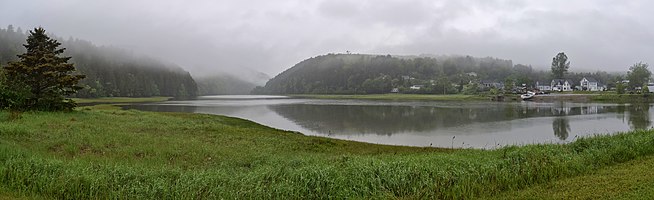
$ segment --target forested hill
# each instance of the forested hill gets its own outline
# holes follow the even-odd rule
[[[66,40],[50,35],[62,43],[62,47],[66,48],[64,55],[72,57],[71,62],[75,64],[78,71],[87,76],[79,83],[86,88],[79,91],[76,97],[108,97],[115,96],[136,97],[159,96],[189,97],[198,95],[198,91],[196,83],[189,73],[177,66],[141,56],[137,56],[124,50],[108,47],[99,47],[88,41],[70,38]],[[5,65],[10,61],[18,60],[16,55],[23,53],[26,49],[22,46],[25,42],[27,33],[19,29],[15,30],[10,26],[5,29],[0,29],[0,65]]]
[[[547,76],[544,72],[536,72],[529,66],[519,65],[513,66],[512,60],[507,60],[492,58],[476,58],[468,56],[405,56],[399,57],[387,55],[337,54],[330,54],[315,57],[303,61],[273,78],[262,88],[257,88],[254,93],[263,94],[354,94],[387,93],[396,88],[406,91],[413,85],[424,85],[423,92],[428,93],[457,93],[461,91],[463,86],[474,80],[497,80],[503,82],[506,78],[511,77],[517,81],[531,82],[533,77]]]

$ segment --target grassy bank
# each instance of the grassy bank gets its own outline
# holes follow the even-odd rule
[[[620,103],[630,103],[637,102],[635,103],[641,102],[639,103],[646,102],[654,102],[654,94],[617,94],[613,93],[605,94],[607,93],[604,94],[596,95],[592,97],[592,101],[599,102]]]
[[[550,183],[536,185],[523,190],[505,192],[494,197],[487,197],[484,199],[590,199],[651,199],[654,195],[654,173],[650,173],[654,165],[654,156],[648,156],[601,169],[590,174],[557,180]]]
[[[159,102],[166,101],[171,99],[171,97],[105,97],[101,98],[73,98],[74,101],[81,104],[88,104],[109,103],[140,103],[155,102]]]
[[[357,198],[417,198],[466,199],[516,190],[566,177],[591,173],[603,167],[654,154],[654,132],[642,131],[612,136],[602,136],[580,140],[568,145],[533,145],[492,150],[455,150],[378,145],[307,136],[293,132],[281,131],[236,118],[200,114],[143,112],[132,110],[120,110],[110,105],[83,108],[71,113],[50,113],[36,112],[24,113],[21,119],[8,121],[6,112],[0,113],[0,187],[17,194],[69,199],[103,199],[126,198],[169,199],[221,198],[230,199],[254,198],[258,199]]]
[[[437,101],[476,101],[489,100],[490,97],[483,95],[441,95],[419,94],[372,94],[368,95],[290,95],[293,97],[302,98],[325,99],[351,99],[374,100],[392,100],[396,101],[409,100],[414,100]]]

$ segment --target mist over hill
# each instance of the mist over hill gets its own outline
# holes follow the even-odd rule
[[[256,93],[273,94],[297,94],[304,93],[325,94],[329,93],[340,94],[355,94],[388,93],[394,88],[407,88],[413,85],[433,85],[436,93],[457,93],[459,89],[452,84],[464,85],[474,78],[481,79],[504,79],[514,71],[513,61],[494,58],[476,58],[468,56],[443,58],[439,59],[430,57],[353,54],[328,54],[304,60],[273,78],[262,88],[257,88]],[[524,76],[532,76],[535,71],[528,66],[522,66],[518,68],[524,68]]]
[[[360,54],[328,54],[307,59],[286,70],[267,82],[265,86],[256,88],[253,93],[260,94],[369,94],[388,93],[392,91],[407,93],[451,94],[464,92],[466,85],[474,85],[476,89],[485,85],[487,89],[505,84],[520,86],[533,86],[536,81],[547,82],[551,81],[550,71],[536,70],[530,65],[514,64],[512,60],[488,57],[480,58],[468,56],[439,56],[431,55],[409,56],[376,55]],[[619,76],[605,72],[597,71],[598,72],[570,73],[565,77],[577,82],[584,77],[592,77],[604,83],[613,83]]]
[[[85,88],[76,93],[76,97],[110,97],[114,96],[137,97],[159,96],[190,97],[198,95],[196,83],[189,73],[177,65],[138,55],[122,49],[95,45],[89,41],[71,38],[66,39],[50,36],[62,43],[62,47],[66,48],[64,55],[72,57],[71,62],[75,64],[77,71],[87,76],[79,84]],[[17,55],[25,52],[24,44],[28,33],[19,28],[14,30],[13,26],[9,26],[0,30],[0,64],[5,65],[9,62],[18,60]]]
[[[250,94],[255,87],[264,85],[270,78],[267,74],[249,69],[241,69],[238,73],[223,71],[210,75],[200,75],[194,76],[198,86],[198,91],[199,95],[245,95]]]

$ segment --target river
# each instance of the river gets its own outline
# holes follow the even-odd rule
[[[172,101],[156,103],[128,105],[124,108],[151,111],[200,113],[223,115],[241,118],[279,129],[295,131],[311,135],[382,144],[396,145],[491,149],[509,145],[520,145],[536,143],[564,143],[572,141],[579,137],[600,134],[609,134],[637,129],[649,129],[652,125],[651,104],[621,104],[575,103],[560,102],[554,103],[522,102],[484,102],[390,101],[299,99],[280,96],[246,96],[203,96],[194,100]]]

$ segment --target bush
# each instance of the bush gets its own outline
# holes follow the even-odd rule
[[[474,95],[479,93],[479,88],[478,84],[474,83],[468,83],[470,84],[466,84],[463,89],[463,93],[467,95]]]
[[[12,83],[10,88],[5,75],[2,70],[2,68],[0,65],[0,110],[8,109],[15,110],[19,110],[24,104],[29,91],[26,87],[25,89],[24,84],[16,83]]]
[[[624,94],[625,92],[625,88],[624,84],[620,82],[621,83],[617,83],[616,86],[616,93],[619,94]]]

